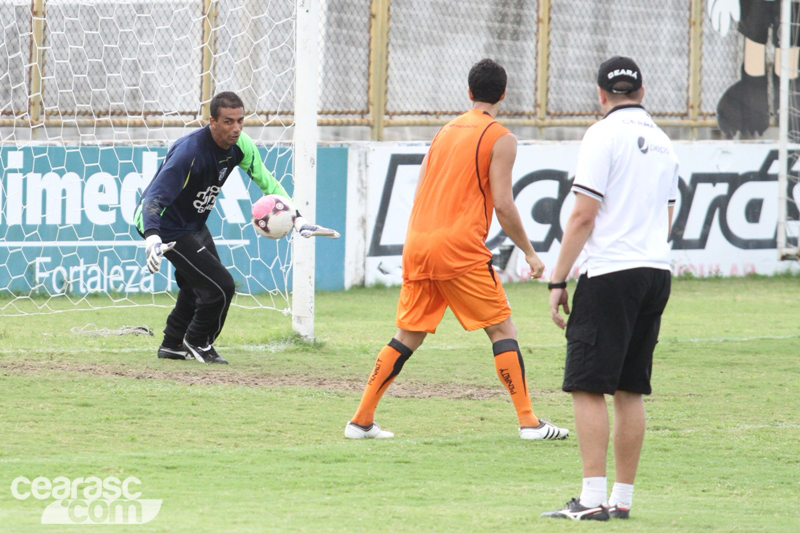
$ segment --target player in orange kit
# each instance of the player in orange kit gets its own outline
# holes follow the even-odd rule
[[[494,211],[505,233],[524,254],[533,278],[541,277],[544,269],[527,236],[514,202],[512,190],[512,170],[516,156],[517,140],[509,131],[494,120],[505,94],[507,78],[504,68],[491,59],[483,59],[471,68],[468,80],[472,109],[447,124],[439,131],[421,165],[420,175],[403,251],[403,282],[398,305],[396,323],[399,331],[379,354],[356,413],[345,429],[346,438],[389,438],[395,435],[374,424],[374,413],[381,397],[411,355],[422,343],[428,333],[434,333],[448,306],[467,332],[483,328],[492,343],[497,374],[510,395],[518,416],[520,437],[531,440],[565,439],[570,432],[537,418],[533,412],[526,381],[523,361],[505,292],[492,266],[492,256],[485,244]]]

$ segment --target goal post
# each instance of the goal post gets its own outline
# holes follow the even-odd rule
[[[796,17],[797,9],[791,5],[797,0],[781,0],[779,39],[780,48],[776,58],[779,76],[779,86],[772,89],[779,91],[778,106],[778,124],[779,128],[778,149],[778,219],[776,235],[776,244],[780,260],[798,260],[798,234],[800,230],[800,223],[796,201],[797,195],[800,191],[798,187],[798,171],[797,167],[800,144],[797,144],[800,139],[800,109],[794,108],[794,102],[800,101],[796,93],[800,88],[800,80],[793,80],[797,75],[798,48],[794,43],[800,30]]]
[[[301,214],[316,222],[316,185],[317,163],[319,75],[319,0],[296,0],[295,91],[295,111],[293,156],[294,176],[294,202]],[[294,331],[304,338],[314,339],[315,269],[315,238],[304,239],[295,234],[293,245],[292,320]]]

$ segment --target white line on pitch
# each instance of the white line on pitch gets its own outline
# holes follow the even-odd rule
[[[659,340],[663,343],[704,343],[743,342],[763,340],[782,340],[800,338],[800,334],[792,334],[790,335],[756,336],[740,337],[723,337],[701,338],[678,338],[664,337]],[[419,348],[421,350],[455,350],[470,349],[474,346],[446,346],[424,345]],[[561,343],[539,344],[527,344],[521,343],[521,347],[526,348],[556,348],[566,346],[566,341]]]
[[[39,241],[18,241],[16,242],[0,242],[0,248],[19,248],[42,247],[102,247],[106,246],[111,247],[145,247],[145,241],[138,242],[136,241],[53,241],[49,242]],[[239,240],[228,240],[223,239],[215,241],[215,245],[236,246],[247,245],[251,242],[245,239]]]
[[[672,339],[666,338],[661,342],[689,342],[693,343],[712,342],[716,342],[720,343],[725,342],[736,342],[760,340],[783,340],[787,339],[800,338],[800,335],[796,334],[790,335],[757,336],[741,337],[725,337],[703,338],[691,338],[687,339],[681,338]]]
[[[149,348],[100,348],[80,347],[82,348],[68,349],[60,348],[56,349],[44,348],[34,348],[7,350],[0,350],[0,355],[55,353],[123,353],[146,352]],[[763,340],[780,340],[800,338],[800,335],[782,335],[778,336],[769,336],[730,338],[702,338],[665,340],[661,342],[691,342],[695,343],[704,342],[729,342]],[[266,345],[225,345],[224,350],[240,350],[246,352],[253,352],[266,350],[275,353],[281,352],[293,344],[289,342],[279,342]],[[474,348],[471,346],[423,346],[419,349],[434,350],[461,350]],[[565,344],[529,344],[522,347],[539,348],[565,347]]]
[[[51,353],[62,353],[66,354],[79,353],[93,353],[98,354],[105,353],[109,354],[116,353],[146,353],[152,351],[150,347],[126,348],[120,348],[112,349],[100,347],[84,347],[80,348],[60,348],[56,349],[40,348],[26,349],[0,350],[0,355],[50,354]],[[271,353],[280,353],[284,351],[295,344],[288,342],[285,343],[280,342],[264,345],[227,345],[220,349],[231,351],[258,352],[268,351]],[[48,363],[48,361],[22,361],[28,363]],[[118,337],[118,335],[109,335],[109,338],[114,337]],[[110,364],[108,362],[98,364]],[[1,363],[0,368],[4,368]]]

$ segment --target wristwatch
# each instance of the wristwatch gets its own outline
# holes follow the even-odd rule
[[[561,281],[563,282],[558,282],[556,283],[552,282],[548,282],[548,290],[559,289],[564,289],[568,286],[566,281]]]

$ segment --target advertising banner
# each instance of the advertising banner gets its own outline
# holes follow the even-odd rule
[[[101,146],[72,147],[31,145],[0,147],[0,288],[7,294],[69,294],[112,293],[129,294],[177,290],[171,265],[165,261],[161,272],[151,276],[144,265],[143,240],[133,227],[133,215],[142,190],[149,183],[167,152],[167,147]],[[251,206],[263,193],[238,167],[222,188],[208,222],[222,261],[233,275],[240,293],[253,294],[285,289],[290,281],[291,252],[288,238],[274,241],[257,236],[251,223]],[[325,171],[318,182],[318,198],[323,202],[316,216],[306,217],[344,233],[347,162],[347,147],[321,147],[318,156]],[[320,238],[317,253],[339,268],[320,270],[317,282],[321,289],[340,289],[343,284],[344,244]],[[260,148],[267,167],[291,194],[293,189],[291,174],[291,151],[288,147]]]
[[[794,268],[793,264],[779,261],[776,249],[776,234],[778,211],[778,152],[775,143],[690,142],[674,144],[680,163],[680,194],[676,208],[671,242],[673,272],[677,275],[691,274],[698,277],[772,274]],[[411,210],[420,164],[428,148],[427,144],[371,145],[368,157],[369,179],[368,193],[366,283],[398,284],[402,281],[401,258],[407,222]],[[574,203],[574,194],[570,193],[580,142],[558,143],[520,143],[512,177],[514,197],[529,238],[546,266],[545,280],[555,266],[565,225]],[[495,264],[502,270],[503,281],[527,280],[527,265],[503,233],[495,217],[488,235],[487,246],[496,256]],[[789,179],[789,220],[798,220],[796,201],[800,199],[800,185]],[[797,236],[797,223],[792,223],[789,229]],[[789,169],[795,177],[798,169]],[[577,275],[577,263],[572,275]]]

